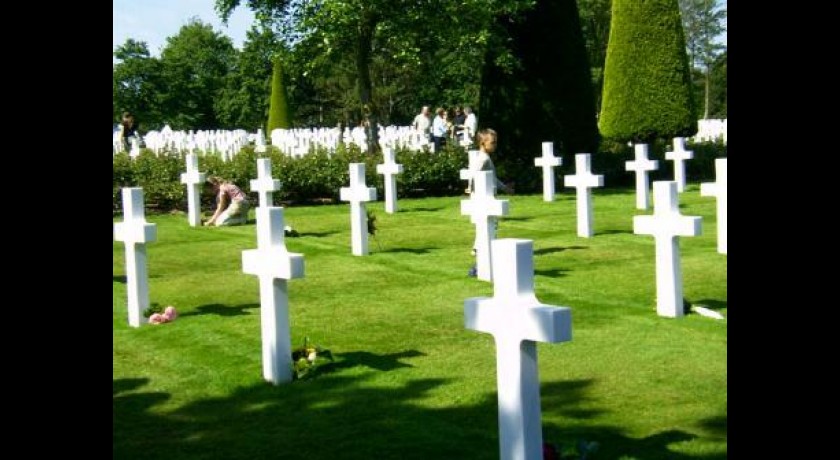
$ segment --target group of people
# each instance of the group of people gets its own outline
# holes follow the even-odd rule
[[[412,127],[433,143],[436,151],[440,151],[446,144],[448,139],[460,142],[466,140],[473,141],[477,131],[478,125],[477,118],[470,106],[460,107],[455,107],[454,116],[450,116],[450,112],[442,107],[436,108],[434,120],[431,118],[430,106],[423,106],[420,113],[413,120]]]

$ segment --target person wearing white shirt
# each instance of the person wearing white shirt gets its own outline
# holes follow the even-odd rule
[[[477,116],[473,112],[470,106],[464,106],[464,113],[466,114],[466,118],[464,122],[464,131],[463,131],[465,138],[472,142],[474,141],[474,136],[476,135],[478,127]]]
[[[429,106],[423,106],[420,113],[414,118],[412,125],[415,130],[421,134],[424,139],[431,141],[430,129],[431,127],[430,110]]]
[[[432,124],[432,137],[434,144],[435,152],[440,152],[446,144],[446,140],[449,132],[449,125],[446,118],[447,114],[446,110],[442,108],[435,109],[437,115]]]

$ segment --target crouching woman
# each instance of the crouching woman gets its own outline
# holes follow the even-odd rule
[[[212,225],[219,226],[226,226],[243,224],[247,223],[248,212],[250,208],[250,204],[246,195],[239,187],[232,183],[224,180],[216,176],[210,176],[207,180],[208,184],[213,187],[213,192],[216,196],[217,205],[214,213],[212,217],[203,224],[206,226]]]

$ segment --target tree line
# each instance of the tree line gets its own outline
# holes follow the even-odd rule
[[[422,105],[443,106],[468,105],[481,108],[482,79],[486,85],[488,59],[500,76],[517,75],[523,68],[543,65],[539,58],[528,57],[532,48],[564,48],[564,43],[580,41],[581,53],[572,53],[574,62],[585,67],[582,74],[591,84],[583,102],[594,115],[600,112],[614,0],[470,0],[463,2],[396,0],[323,0],[303,2],[282,0],[216,0],[217,13],[225,20],[237,6],[252,8],[257,19],[247,34],[242,50],[236,50],[227,36],[195,18],[170,37],[158,57],[152,56],[145,42],[129,39],[114,51],[113,119],[116,123],[122,110],[132,110],[141,121],[141,130],[159,129],[166,123],[174,129],[244,129],[252,131],[266,126],[274,65],[282,61],[284,87],[293,127],[353,125],[365,118],[381,124],[408,124]],[[716,0],[679,0],[686,49],[691,63],[692,95],[699,114],[712,118],[726,115],[726,47],[713,40],[725,30],[726,11]],[[527,24],[537,19],[535,12],[546,12],[571,27],[571,34],[558,30],[548,39],[528,35]],[[548,72],[533,83],[550,90],[554,79],[563,82],[566,74],[577,74],[573,68],[547,65]],[[516,104],[522,87],[506,94],[497,104]],[[530,41],[527,47],[517,44],[518,36]]]

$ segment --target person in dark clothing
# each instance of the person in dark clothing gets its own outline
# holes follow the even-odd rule
[[[466,118],[466,114],[464,112],[460,107],[456,107],[455,110],[454,122],[454,126],[455,140],[459,142],[459,143],[464,140],[463,134],[464,132]]]
[[[138,124],[133,114],[125,110],[122,115],[122,119],[120,127],[120,139],[126,152],[130,152],[131,150],[133,140],[138,137],[137,128]]]

